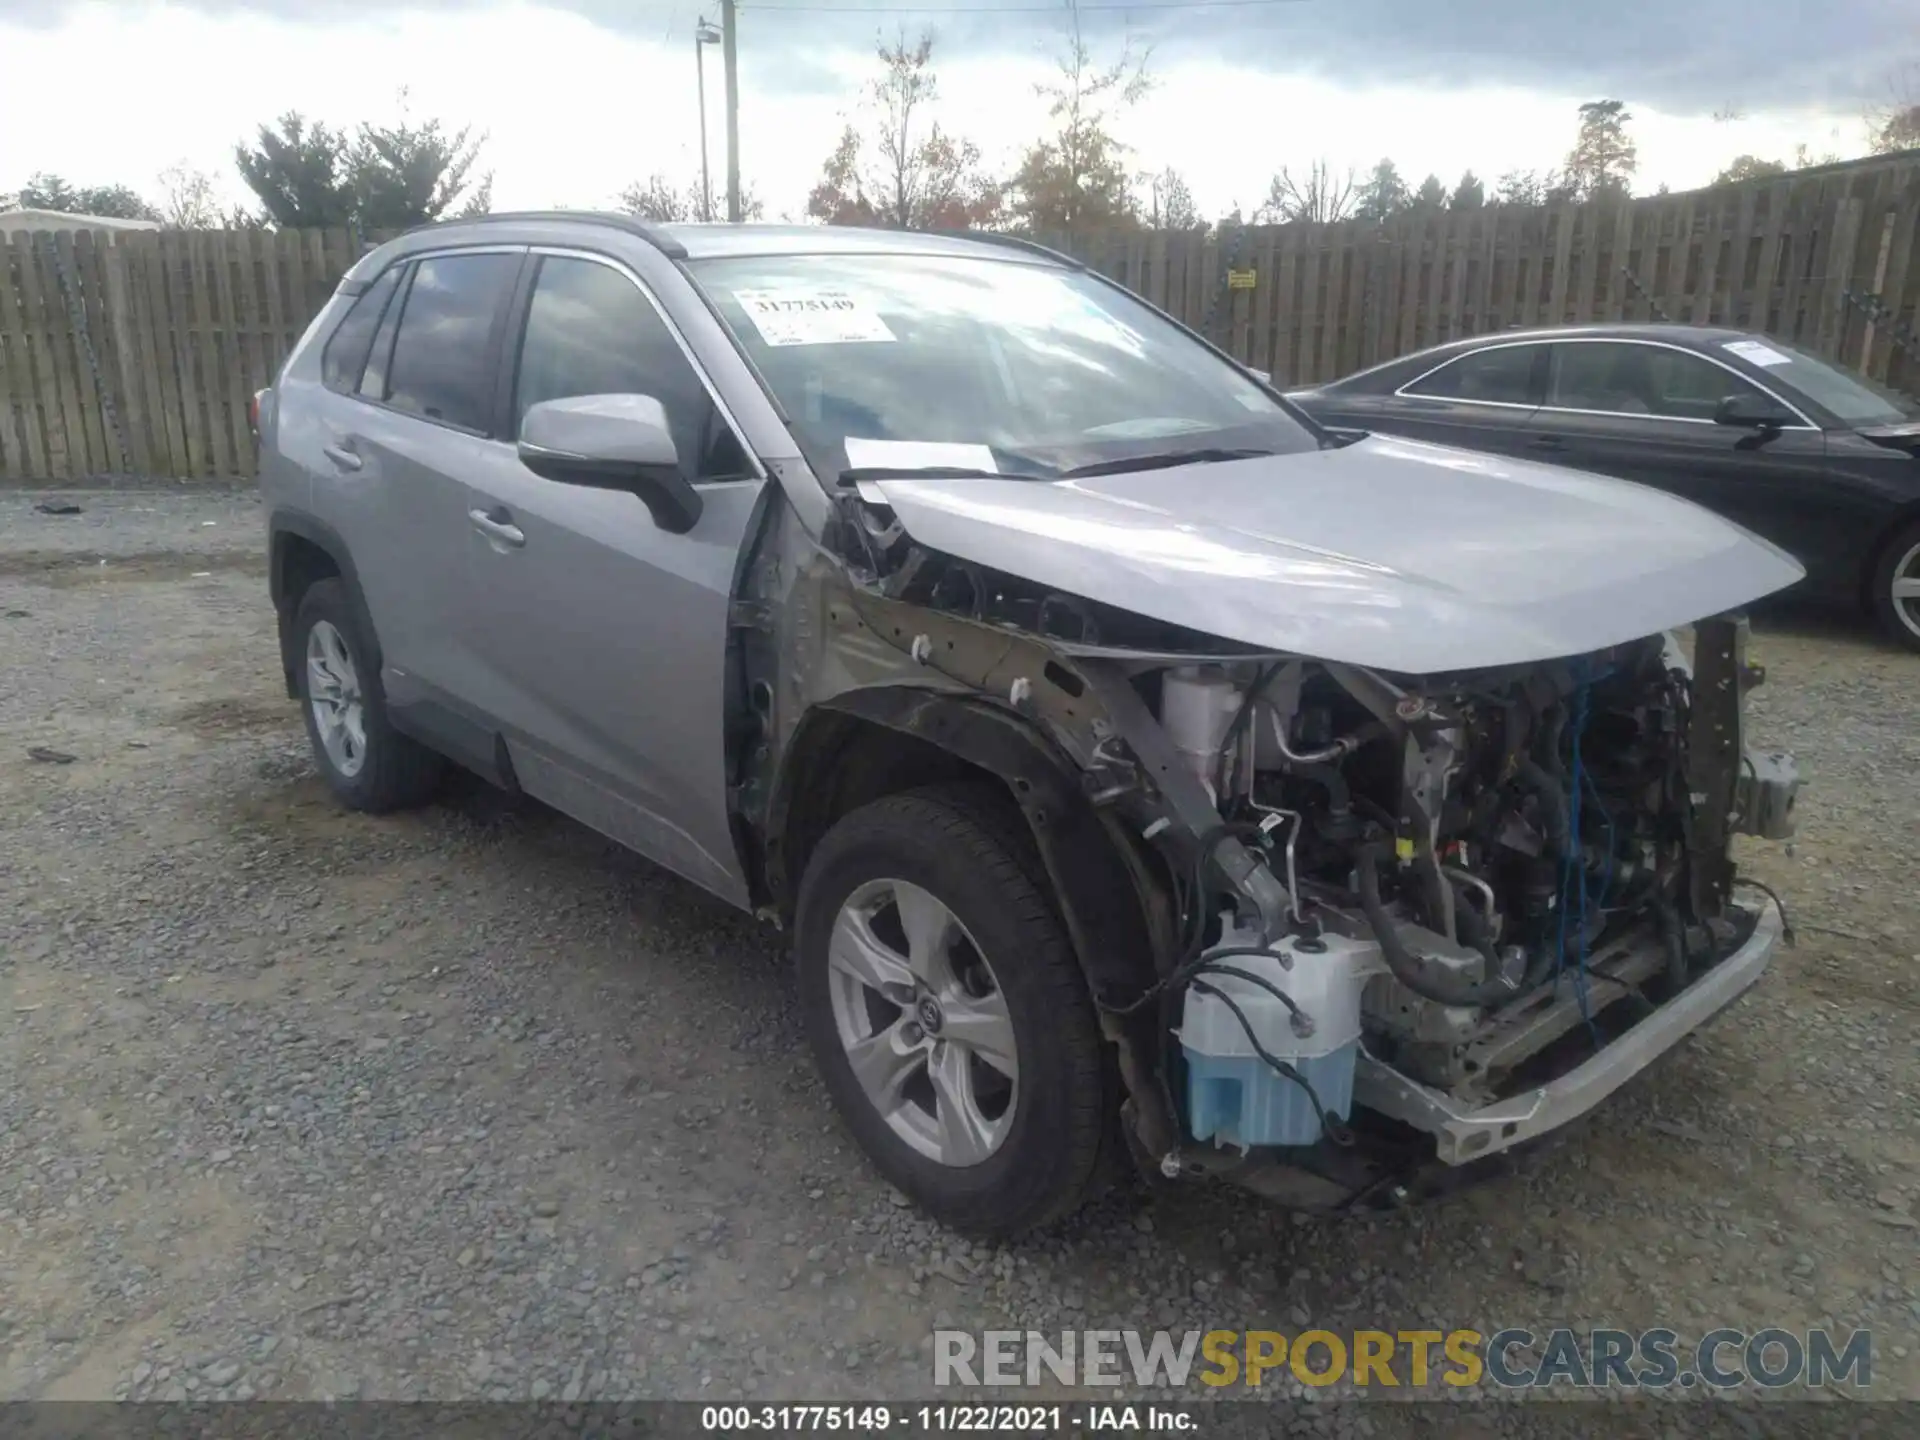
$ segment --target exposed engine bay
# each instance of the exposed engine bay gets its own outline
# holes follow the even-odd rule
[[[1242,645],[1060,592],[921,547],[871,491],[845,500],[828,546],[848,567],[817,608],[790,609],[789,636],[807,632],[820,654],[813,690],[845,686],[837,705],[878,716],[903,664],[923,685],[1042,733],[1075,768],[1070,795],[1011,780],[1057,882],[1111,830],[1142,906],[1138,920],[1106,890],[1063,903],[1129,1095],[1122,1112],[1138,1159],[1167,1175],[1212,1171],[1310,1209],[1345,1207],[1435,1160],[1457,1168],[1523,1145],[1578,1117],[1755,982],[1785,924],[1777,907],[1741,898],[1728,849],[1733,832],[1788,837],[1799,780],[1790,757],[1749,753],[1741,735],[1742,696],[1764,676],[1745,659],[1745,621],[1719,617],[1694,624],[1691,651],[1666,633],[1561,658],[1416,676]],[[914,701],[890,724],[956,744],[955,712]],[[1148,955],[1149,972],[1120,962],[1123,941]]]
[[[1489,1098],[1546,1043],[1591,1024],[1613,1001],[1672,995],[1741,936],[1746,917],[1729,906],[1730,868],[1710,844],[1695,802],[1696,786],[1734,781],[1767,834],[1786,834],[1793,790],[1743,766],[1735,777],[1714,777],[1688,759],[1695,726],[1687,664],[1670,643],[1658,637],[1608,652],[1501,673],[1429,677],[1415,690],[1339,665],[1285,659],[1237,674],[1223,667],[1180,667],[1155,674],[1161,726],[1226,818],[1219,832],[1256,844],[1284,869],[1293,932],[1332,949],[1360,990],[1358,1042],[1383,1063],[1466,1102]],[[1180,965],[1207,975],[1209,958],[1230,955],[1198,887]],[[1624,972],[1614,962],[1638,948],[1643,961]],[[1275,1142],[1314,1138],[1310,1124]]]
[[[1463,1110],[1489,1104],[1576,1065],[1677,995],[1751,936],[1758,912],[1735,904],[1727,840],[1735,828],[1777,839],[1789,835],[1798,780],[1787,757],[1749,755],[1739,741],[1739,696],[1763,677],[1744,661],[1744,623],[1711,620],[1699,627],[1700,676],[1670,636],[1510,670],[1396,679],[1341,664],[1281,657],[1256,664],[1174,666],[1135,674],[1130,682],[1221,819],[1198,838],[1180,890],[1180,945],[1162,992],[1161,1018],[1177,1046],[1167,1059],[1188,1139],[1246,1158],[1259,1147],[1353,1147],[1354,1105],[1391,1076]],[[1283,884],[1287,900],[1278,934],[1216,882],[1212,850],[1236,840]],[[1505,1149],[1515,1135],[1464,1136],[1454,1160]]]

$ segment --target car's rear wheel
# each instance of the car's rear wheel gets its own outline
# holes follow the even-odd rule
[[[1875,602],[1882,625],[1891,638],[1910,649],[1920,651],[1920,521],[1901,530],[1885,548],[1872,583]]]
[[[801,886],[797,922],[798,987],[804,1023],[830,1093],[855,1138],[884,1176],[937,1219],[969,1233],[1004,1237],[1046,1222],[1076,1209],[1095,1183],[1111,1103],[1098,1028],[1076,959],[1056,912],[989,792],[949,786],[888,797],[847,815],[818,843]]]
[[[372,649],[356,621],[342,581],[332,578],[315,582],[303,594],[295,616],[293,640],[303,712],[314,759],[336,797],[353,809],[378,813],[425,802],[436,788],[446,767],[441,757],[391,727]]]

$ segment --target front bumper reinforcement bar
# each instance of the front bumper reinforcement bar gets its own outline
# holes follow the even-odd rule
[[[1781,940],[1784,927],[1780,910],[1770,899],[1760,906],[1752,933],[1734,952],[1584,1063],[1551,1082],[1476,1109],[1463,1109],[1446,1095],[1405,1076],[1363,1050],[1355,1077],[1354,1102],[1434,1135],[1440,1161],[1458,1166],[1523,1144],[1582,1117],[1660,1057],[1745,994],[1761,978]]]

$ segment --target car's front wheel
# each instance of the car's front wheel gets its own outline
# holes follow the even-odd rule
[[[1895,535],[1885,549],[1872,581],[1874,600],[1883,627],[1891,638],[1913,650],[1920,650],[1920,522],[1915,522]]]
[[[388,718],[373,648],[362,633],[341,580],[327,579],[315,582],[303,593],[293,622],[293,653],[298,659],[299,688],[313,757],[334,794],[352,809],[378,813],[421,803],[433,793],[445,769],[441,757],[393,729]]]
[[[857,1141],[883,1175],[934,1217],[968,1233],[1005,1237],[1076,1209],[1093,1185],[1109,1120],[1109,1084],[1093,1009],[1066,933],[1009,816],[988,791],[944,787],[887,797],[841,818],[814,850],[802,885],[797,916],[798,988],[804,1023],[830,1093]]]

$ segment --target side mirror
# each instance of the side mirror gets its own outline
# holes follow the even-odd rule
[[[645,504],[657,526],[670,533],[681,534],[691,530],[703,511],[700,495],[684,478],[663,408],[657,399],[639,393],[581,396],[540,402],[527,409],[516,451],[521,462],[535,474],[558,483],[633,493]]]
[[[1794,418],[1779,405],[1764,396],[1748,393],[1727,396],[1720,401],[1713,416],[1715,424],[1759,430],[1777,430],[1792,422]]]

